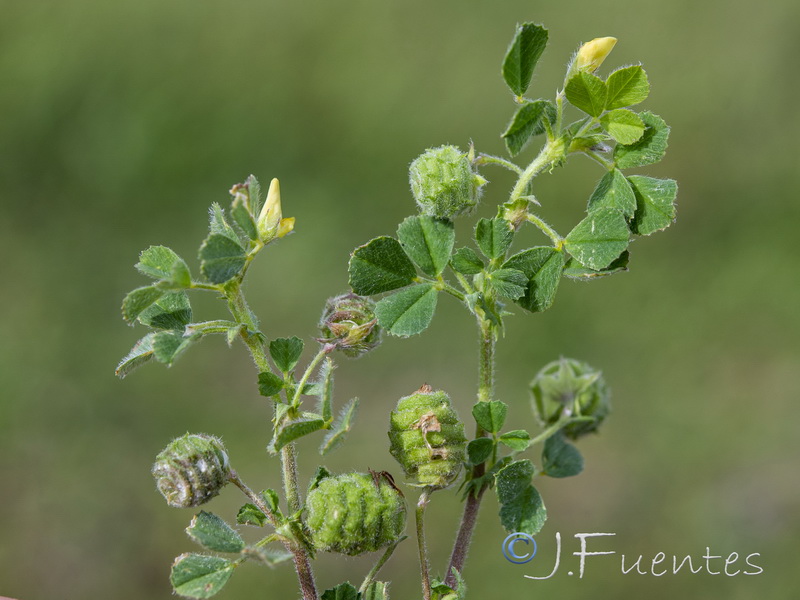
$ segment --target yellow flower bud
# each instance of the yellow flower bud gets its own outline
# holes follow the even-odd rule
[[[582,45],[577,54],[575,61],[575,66],[577,70],[591,73],[598,69],[615,45],[618,40],[613,37],[604,37],[600,38],[596,38]]]
[[[279,179],[273,178],[271,182],[265,203],[259,215],[257,222],[257,229],[262,242],[266,243],[278,236],[278,232],[281,225],[282,215]],[[287,231],[282,234],[286,235]]]

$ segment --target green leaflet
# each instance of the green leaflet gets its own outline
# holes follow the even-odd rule
[[[263,527],[267,521],[267,517],[258,507],[251,503],[247,503],[240,508],[237,514],[236,522],[241,525],[249,525]]]
[[[140,366],[150,361],[153,357],[153,340],[155,333],[150,332],[138,341],[136,343],[128,354],[121,360],[116,369],[115,373],[118,377],[123,378]]]
[[[201,599],[213,597],[222,589],[229,579],[236,564],[228,560],[214,556],[195,554],[181,554],[173,563],[170,576],[170,580],[175,592],[183,597]]]
[[[342,443],[352,427],[352,424],[358,409],[359,402],[359,398],[354,398],[345,405],[325,436],[319,449],[320,455],[325,455],[337,448]]]
[[[183,292],[170,292],[165,294],[149,307],[142,311],[138,318],[141,323],[154,329],[171,330],[177,331],[183,334],[185,328],[192,320],[192,311],[187,294]]]
[[[598,77],[592,74],[585,72],[577,72],[567,83],[565,90],[565,94],[568,101],[577,108],[594,117],[599,117],[606,107],[607,95],[607,91],[606,84]]]
[[[570,232],[565,239],[565,246],[568,252],[583,265],[591,269],[600,270],[609,266],[628,247],[630,234],[623,213],[613,208],[600,208],[593,211]]]
[[[306,418],[304,417],[284,424],[280,427],[270,445],[269,450],[274,453],[278,452],[283,447],[299,438],[319,430],[325,427],[325,421],[321,418]]]
[[[522,297],[515,300],[521,307],[532,312],[540,312],[546,310],[552,305],[560,280],[565,258],[564,253],[551,247],[534,247],[512,256],[502,265],[503,269],[508,268],[519,270],[529,278],[525,293]]]
[[[153,353],[156,360],[169,366],[174,362],[176,358],[186,350],[195,340],[195,336],[184,337],[181,332],[173,331],[160,331],[154,334],[153,343]]]
[[[631,225],[632,232],[638,235],[648,235],[666,228],[675,220],[676,210],[675,201],[677,193],[677,182],[670,179],[657,179],[644,176],[632,175],[627,178],[634,190],[637,206]]]
[[[165,290],[155,286],[147,286],[134,289],[125,296],[121,308],[123,317],[131,326],[140,313],[151,305],[165,293]]]
[[[399,225],[397,233],[400,243],[408,257],[426,274],[432,277],[438,276],[448,264],[453,248],[455,240],[455,233],[453,223],[448,220],[438,219],[425,215],[408,217]]]
[[[486,402],[479,402],[474,405],[472,409],[472,413],[477,423],[481,428],[490,433],[498,433],[502,428],[505,421],[508,407],[506,404],[500,401],[490,401]]]
[[[594,210],[601,208],[614,208],[622,212],[626,217],[632,218],[636,210],[636,199],[631,185],[619,169],[614,169],[604,175],[598,183],[589,200],[587,209],[590,213]]]
[[[259,392],[262,396],[269,397],[279,394],[285,388],[285,383],[282,378],[270,372],[266,371],[258,374],[258,384]]]
[[[491,455],[494,445],[493,439],[489,437],[480,437],[468,442],[466,450],[469,465],[477,465],[486,461]]]
[[[485,265],[475,251],[468,247],[464,247],[457,250],[453,255],[451,259],[451,268],[457,272],[466,275],[474,275],[481,272]]]
[[[497,495],[501,505],[500,512],[501,523],[508,532],[523,532],[533,535],[539,532],[546,519],[546,509],[538,492],[531,484],[531,480],[535,472],[533,465],[527,460],[520,460],[509,463],[495,474],[496,488]]]
[[[420,333],[429,326],[436,308],[437,300],[437,290],[433,284],[423,283],[395,293],[382,299],[376,304],[375,311],[380,326],[393,335],[406,337]]]
[[[572,476],[579,474],[584,469],[584,460],[579,450],[565,439],[562,433],[558,432],[546,440],[543,451],[542,457],[543,471],[545,475],[556,478],[560,478]]]
[[[198,255],[201,261],[201,272],[211,282],[217,284],[223,283],[240,274],[246,262],[246,254],[241,245],[226,235],[218,233],[214,233],[204,240]]]
[[[492,219],[481,218],[476,225],[475,232],[475,239],[481,252],[489,259],[495,259],[504,257],[512,242],[514,233],[509,222],[499,216]]]
[[[513,93],[517,96],[522,96],[529,86],[534,69],[546,46],[548,38],[548,32],[543,26],[532,23],[524,23],[517,26],[515,35],[507,51],[502,67],[503,78]]]
[[[568,278],[580,281],[589,281],[628,270],[629,253],[626,249],[620,256],[604,269],[598,270],[590,269],[582,265],[571,256],[564,267],[563,275]]]
[[[600,121],[602,128],[610,134],[618,143],[628,145],[632,144],[641,138],[645,130],[645,125],[641,118],[635,113],[626,109],[617,109],[606,112],[601,118]]]
[[[244,541],[239,534],[222,519],[216,515],[202,510],[192,520],[190,524],[186,529],[187,534],[197,543],[212,551],[231,553],[237,553],[244,549],[245,545]]]
[[[670,129],[660,117],[648,111],[643,111],[639,116],[647,128],[639,140],[629,145],[623,145],[619,144],[615,147],[613,155],[616,166],[620,169],[625,169],[649,165],[659,162],[663,157],[667,148]]]
[[[354,587],[348,582],[340,584],[334,588],[329,589],[324,592],[321,597],[321,600],[361,600],[360,595],[355,587]]]
[[[351,287],[356,294],[368,296],[404,287],[411,284],[416,276],[416,271],[413,264],[404,251],[400,243],[392,237],[383,236],[374,239],[353,251],[349,263],[349,282]]]
[[[173,287],[185,288],[191,286],[191,277],[186,263],[173,251],[169,248],[164,246],[151,246],[140,254],[139,262],[134,266],[139,272],[153,278],[170,282]]]
[[[523,451],[529,447],[531,440],[529,433],[524,430],[512,430],[501,435],[498,439],[499,442],[507,446],[517,453]]]
[[[511,156],[515,156],[523,150],[532,137],[544,133],[545,129],[544,119],[553,124],[556,118],[556,107],[551,101],[539,99],[534,101],[525,101],[516,112],[513,117],[502,137]]]
[[[297,364],[302,354],[304,347],[304,342],[299,338],[294,336],[290,338],[278,338],[271,341],[269,345],[269,352],[277,368],[284,373],[289,373]]]
[[[487,277],[486,281],[498,294],[512,300],[516,300],[525,295],[527,289],[528,279],[525,273],[516,269],[502,268],[490,273]]]
[[[606,81],[608,92],[606,108],[610,110],[635,105],[645,100],[649,94],[649,84],[647,76],[643,68],[639,65],[635,65],[618,69],[610,74]]]

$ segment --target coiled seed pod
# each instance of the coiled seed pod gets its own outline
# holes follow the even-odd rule
[[[550,363],[543,368],[530,383],[531,387],[533,411],[543,425],[548,426],[555,424],[564,416],[575,416],[590,417],[594,419],[571,423],[563,428],[564,435],[574,440],[597,430],[602,422],[610,412],[610,393],[600,371],[581,361],[562,357],[561,359]]]
[[[442,146],[434,149],[429,149],[412,162],[410,169],[410,184],[413,195],[422,213],[436,218],[449,219],[468,212],[478,203],[480,187],[487,181],[474,171],[468,154],[461,152],[456,146]]]
[[[322,342],[335,344],[347,357],[356,358],[375,348],[380,344],[381,330],[374,313],[375,303],[369,298],[350,293],[331,298],[327,301],[319,325],[322,336]]]
[[[403,496],[393,483],[389,474],[373,472],[369,473],[350,473],[324,478],[307,495],[307,525],[311,531],[313,544],[316,549],[331,552],[335,552],[353,556],[377,550],[397,541],[404,532],[406,517],[406,508]]]
[[[391,442],[390,452],[403,468],[407,477],[412,480],[412,485],[439,488],[447,487],[457,477],[465,458],[465,439],[464,427],[445,392],[432,390],[431,386],[425,385],[413,394],[400,399],[395,410],[391,413],[389,437]]]
[[[228,455],[222,443],[218,438],[204,434],[187,434],[174,440],[161,452],[157,455],[152,471],[158,489],[171,506],[182,508],[199,506],[217,495],[229,480],[230,469]]]

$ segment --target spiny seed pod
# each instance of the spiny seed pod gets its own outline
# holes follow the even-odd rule
[[[218,438],[204,434],[187,434],[174,440],[157,456],[152,471],[158,489],[171,506],[182,508],[199,506],[217,495],[229,481],[230,467],[227,453],[222,443]]]
[[[357,358],[363,354],[375,348],[380,344],[381,332],[374,311],[375,303],[369,298],[350,293],[331,298],[327,301],[319,325],[322,335],[322,342],[335,344],[346,356]]]
[[[533,411],[544,426],[553,425],[564,416],[577,416],[590,417],[594,420],[581,421],[569,424],[563,430],[565,435],[572,439],[576,439],[596,430],[610,412],[610,393],[600,371],[583,362],[563,357],[548,364],[538,373],[531,383]]]
[[[427,151],[413,161],[410,167],[410,184],[413,195],[422,213],[436,218],[449,219],[468,212],[477,205],[481,186],[487,181],[474,171],[469,155],[452,146],[442,146]]]
[[[397,541],[405,529],[406,509],[404,498],[388,473],[350,473],[324,478],[307,495],[307,525],[311,532],[313,546],[319,550],[341,553],[352,556],[375,551]]]
[[[465,459],[465,439],[464,427],[445,392],[432,390],[430,386],[424,385],[416,393],[400,399],[395,410],[391,413],[389,437],[391,442],[390,452],[403,468],[407,477],[413,481],[412,485],[439,488],[447,487],[457,476]]]

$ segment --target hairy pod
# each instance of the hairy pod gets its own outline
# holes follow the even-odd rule
[[[600,371],[581,361],[563,357],[546,365],[531,382],[532,403],[534,412],[544,426],[551,426],[564,416],[591,417],[589,419],[571,423],[563,428],[564,434],[573,440],[597,430],[610,412],[610,393]]]
[[[378,346],[381,340],[381,329],[374,314],[375,303],[369,298],[350,293],[330,298],[326,303],[319,325],[322,336],[322,342],[335,344],[347,357],[356,358]]]
[[[445,392],[432,390],[431,386],[425,385],[412,395],[400,399],[395,410],[391,412],[389,437],[391,443],[390,452],[403,468],[412,485],[439,488],[447,487],[457,476],[465,459],[465,439],[464,427]]]
[[[229,481],[230,469],[227,452],[219,438],[204,434],[187,434],[174,440],[161,452],[157,455],[152,471],[158,489],[171,506],[182,508],[199,506],[217,495]]]
[[[474,171],[468,154],[461,152],[456,146],[442,146],[427,151],[413,161],[410,167],[410,184],[413,195],[422,213],[436,218],[449,219],[470,212],[477,204],[481,187],[487,181]]]
[[[324,478],[307,495],[307,525],[311,532],[313,545],[318,550],[340,553],[353,556],[378,550],[395,542],[402,536],[405,526],[406,508],[403,496],[393,483],[388,473],[350,473]]]

